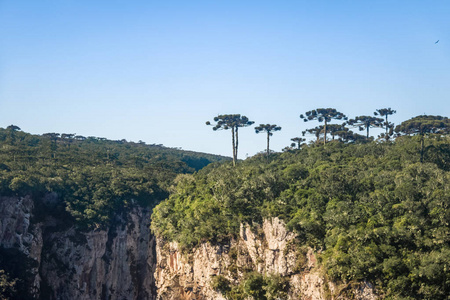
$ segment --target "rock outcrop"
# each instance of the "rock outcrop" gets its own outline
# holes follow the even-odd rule
[[[216,276],[222,276],[234,285],[242,281],[246,272],[254,271],[269,276],[274,274],[280,275],[288,280],[289,288],[286,294],[288,299],[303,299],[312,300],[339,299],[344,298],[340,293],[341,287],[335,285],[327,280],[317,263],[316,256],[310,248],[297,246],[295,242],[295,235],[287,231],[283,222],[276,217],[271,220],[265,220],[261,227],[252,228],[248,225],[241,227],[239,238],[227,244],[213,246],[207,243],[199,245],[190,254],[183,254],[176,242],[167,243],[158,238],[156,250],[157,264],[155,278],[158,290],[157,299],[225,299],[221,292],[214,289],[211,285],[212,278]],[[358,287],[346,292],[352,294],[353,299],[377,299],[373,289],[369,284],[362,284]]]
[[[86,232],[78,232],[73,225],[67,228],[62,220],[47,216],[33,223],[35,201],[50,202],[58,201],[56,194],[49,194],[41,199],[34,199],[30,196],[22,197],[0,197],[0,245],[3,251],[13,257],[22,257],[28,261],[26,270],[14,271],[29,289],[21,296],[34,299],[155,299],[154,273],[155,242],[149,228],[151,210],[136,206],[117,216],[111,227],[105,230],[97,230]]]
[[[48,194],[36,200],[32,196],[18,197],[0,197],[0,269],[5,268],[23,284],[19,299],[78,299],[83,300],[100,299],[120,300],[171,299],[225,299],[224,295],[210,284],[213,278],[219,276],[234,286],[243,281],[249,272],[255,272],[267,276],[278,275],[288,282],[285,298],[314,300],[337,299],[346,299],[342,291],[356,299],[377,299],[370,283],[362,283],[349,289],[329,282],[316,262],[316,254],[308,247],[299,247],[294,234],[287,231],[283,222],[276,218],[265,220],[261,226],[242,225],[237,239],[221,245],[201,244],[185,255],[176,243],[154,238],[149,229],[151,211],[137,205],[117,215],[108,229],[79,232],[71,222],[64,222],[64,217],[45,212],[46,205],[53,206],[60,201],[56,194]],[[39,204],[41,211],[39,217],[36,208]]]

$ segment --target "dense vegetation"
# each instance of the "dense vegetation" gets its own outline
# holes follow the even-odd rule
[[[47,213],[54,209],[66,210],[81,227],[88,228],[106,226],[114,213],[127,207],[132,202],[138,202],[143,205],[152,205],[168,196],[168,188],[177,173],[191,173],[202,168],[211,162],[223,160],[223,157],[168,148],[160,145],[147,145],[142,142],[112,141],[102,138],[77,136],[70,134],[61,134],[51,133],[40,136],[22,132],[19,127],[13,125],[5,129],[0,129],[0,195],[42,195],[46,193],[55,192],[62,201],[53,207],[45,207]]]
[[[19,127],[13,125],[5,129],[0,129],[0,196],[33,196],[35,208],[32,221],[36,222],[51,215],[58,218],[63,226],[77,225],[80,230],[103,228],[109,225],[115,215],[123,212],[134,203],[139,205],[152,207],[169,195],[168,190],[177,173],[192,173],[212,162],[224,160],[225,158],[213,155],[178,150],[164,147],[160,145],[147,145],[142,142],[112,141],[100,138],[51,133],[40,136],[22,132]],[[0,246],[0,299],[29,299],[27,292],[32,278],[28,278],[28,272],[33,262],[17,249],[5,249]],[[51,193],[57,197],[44,197]]]
[[[379,115],[385,116],[383,141],[368,137],[368,128],[381,126],[382,121],[364,115],[348,122],[367,131],[367,136],[361,136],[350,131],[345,124],[327,124],[333,119],[347,119],[343,114],[332,109],[306,112],[306,121],[316,120],[325,124],[306,131],[316,136],[316,142],[306,146],[303,138],[293,138],[294,144],[283,153],[258,155],[236,165],[238,128],[252,125],[248,118],[233,114],[240,122],[218,123],[213,129],[232,129],[233,162],[209,165],[213,162],[226,160],[221,157],[126,141],[112,141],[100,138],[51,133],[40,136],[23,133],[16,125],[0,130],[0,196],[34,195],[36,201],[35,221],[52,214],[83,230],[101,228],[109,225],[114,215],[122,212],[135,203],[152,207],[164,199],[154,210],[151,229],[159,236],[176,241],[187,250],[203,242],[221,243],[237,237],[241,223],[260,224],[264,218],[279,217],[297,234],[297,246],[309,245],[318,251],[320,261],[329,278],[351,285],[365,279],[373,283],[389,299],[446,299],[450,293],[450,196],[450,147],[449,143],[450,119],[438,116],[418,116],[395,127],[387,121],[387,113]],[[288,281],[274,274],[260,274],[249,272],[239,285],[231,285],[224,276],[215,278],[211,285],[231,299],[243,299],[250,296],[260,299],[271,299],[285,295]],[[22,283],[13,275],[0,270],[0,292],[5,295],[22,289]],[[56,201],[41,197],[50,193],[57,195]],[[5,258],[0,264],[2,270],[7,263]],[[333,139],[327,139],[328,132]]]
[[[219,243],[238,236],[240,223],[260,223],[264,218],[279,217],[285,221],[289,229],[296,232],[298,245],[308,245],[320,251],[319,259],[329,278],[349,284],[363,280],[369,280],[389,299],[447,299],[450,292],[450,152],[449,137],[430,133],[426,135],[402,136],[391,142],[366,142],[359,144],[345,144],[339,141],[332,141],[324,145],[318,143],[299,149],[271,155],[270,162],[262,155],[248,159],[234,167],[229,163],[203,169],[193,175],[180,175],[175,179],[176,184],[170,197],[155,208],[152,218],[152,228],[155,233],[169,240],[176,240],[184,249],[189,249],[204,241]],[[223,277],[212,283],[226,294],[238,291],[240,287],[230,288]],[[251,282],[259,280],[263,287],[265,278],[253,278]]]
[[[266,300],[287,299],[287,291],[289,287],[289,283],[288,279],[277,274],[273,274],[265,276],[257,272],[249,272],[245,274],[243,281],[236,285],[232,285],[228,279],[221,275],[212,277],[211,284],[212,288],[222,293],[228,299],[236,300],[239,299],[253,299]]]

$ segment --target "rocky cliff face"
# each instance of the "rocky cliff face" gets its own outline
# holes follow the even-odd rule
[[[0,244],[3,255],[2,264],[8,266],[15,276],[19,276],[28,290],[21,292],[21,297],[32,299],[152,299],[155,295],[154,275],[155,241],[149,230],[150,211],[137,206],[117,217],[113,226],[105,230],[99,230],[83,233],[77,232],[73,226],[68,228],[58,218],[48,217],[33,223],[35,201],[50,202],[58,201],[56,195],[50,194],[41,199],[34,199],[30,196],[22,197],[0,197]],[[13,264],[8,264],[8,259],[19,259]]]
[[[289,282],[286,294],[287,299],[306,299],[310,300],[341,299],[346,297],[343,292],[347,295],[351,294],[354,299],[373,299],[377,298],[371,286],[366,283],[350,288],[336,285],[328,281],[317,264],[316,256],[311,249],[296,246],[294,233],[287,232],[283,222],[275,218],[264,222],[262,227],[252,229],[248,226],[241,226],[239,239],[231,241],[229,244],[212,246],[206,243],[200,245],[194,249],[193,253],[183,255],[176,243],[166,243],[158,238],[156,250],[157,264],[155,278],[158,291],[157,299],[225,299],[222,293],[212,288],[211,283],[212,278],[216,276],[222,276],[232,284],[237,284],[242,281],[246,272],[255,271],[266,275],[279,274]]]
[[[58,203],[58,197],[54,194],[49,194],[39,199],[34,199],[30,196],[22,197],[0,197],[0,269],[5,268],[12,276],[21,278],[20,299],[112,299],[225,299],[222,293],[212,287],[211,280],[219,275],[233,285],[237,285],[245,279],[245,274],[256,272],[267,276],[278,274],[288,282],[285,299],[345,299],[350,292],[352,299],[377,299],[371,285],[366,283],[351,287],[336,285],[328,281],[317,264],[316,256],[311,249],[297,246],[294,234],[287,231],[282,221],[276,218],[266,221],[259,227],[241,226],[239,238],[222,245],[201,244],[188,254],[183,254],[176,243],[167,243],[160,239],[155,240],[149,229],[151,211],[137,206],[117,216],[110,228],[82,233],[53,214],[38,218],[34,215],[36,203]]]

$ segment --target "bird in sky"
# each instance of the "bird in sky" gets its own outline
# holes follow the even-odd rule
[[[440,41],[438,40],[434,43],[436,44]]]

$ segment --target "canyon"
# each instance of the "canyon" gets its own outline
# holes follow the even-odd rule
[[[318,263],[317,254],[312,248],[298,246],[295,235],[287,230],[283,222],[277,218],[267,219],[260,225],[241,224],[239,236],[224,243],[215,245],[205,242],[188,251],[181,249],[177,243],[166,241],[161,237],[156,237],[150,232],[151,209],[136,205],[116,215],[110,227],[79,231],[76,226],[53,214],[36,216],[36,203],[50,208],[60,201],[56,193],[48,193],[40,197],[28,196],[0,196],[0,243],[3,268],[13,277],[18,278],[22,285],[21,299],[111,299],[226,299],[224,295],[211,284],[212,279],[219,276],[234,285],[239,284],[249,272],[280,276],[286,281],[285,299],[346,299],[350,294],[353,299],[378,299],[377,295],[370,283],[363,282],[349,286],[330,282]]]

